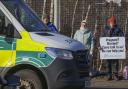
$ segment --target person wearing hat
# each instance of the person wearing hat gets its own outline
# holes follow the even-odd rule
[[[45,14],[42,16],[42,20],[44,24],[48,26],[49,30],[53,32],[58,32],[58,31],[55,25],[51,22],[50,23],[50,19],[49,15]]]
[[[112,16],[108,18],[107,21],[107,25],[103,31],[102,33],[102,37],[120,37],[124,36],[124,34],[118,26],[117,24],[116,17],[114,16]],[[114,67],[113,64],[115,64],[115,66],[114,70],[115,68],[116,73],[115,71],[115,79],[118,80],[119,80],[118,74],[119,68],[118,69],[119,65],[119,60],[118,59],[114,60],[116,59],[109,59],[107,60],[108,64],[108,80],[113,80],[114,78],[113,79],[113,75],[112,71],[113,73],[112,69],[114,69],[111,67]]]
[[[85,48],[89,50],[91,56],[93,53],[93,36],[91,31],[87,26],[87,22],[88,21],[85,20],[81,21],[81,22],[79,31],[78,29],[74,35],[74,39],[80,42],[85,45]]]

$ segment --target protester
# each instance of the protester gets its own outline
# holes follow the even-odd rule
[[[85,48],[89,50],[91,56],[93,53],[93,36],[91,30],[87,27],[87,23],[86,20],[83,20],[81,23],[80,29],[76,31],[75,36],[74,34],[74,39],[78,41],[79,41],[85,45]]]
[[[49,15],[45,14],[42,16],[42,19],[43,23],[47,25],[50,31],[54,32],[58,32],[57,28],[55,26],[51,21],[50,23],[50,19]]]
[[[81,23],[80,28],[81,29],[77,30],[74,36],[74,39],[81,42],[81,43],[85,45],[85,48],[89,50],[90,55],[88,56],[90,56],[89,61],[89,65],[91,66],[92,62],[91,58],[92,60],[93,50],[93,38],[91,30],[87,27],[87,23],[86,20],[83,20]],[[85,88],[87,85],[86,84],[90,85],[90,82],[86,83],[86,80],[85,82]]]
[[[120,37],[124,36],[124,34],[120,29],[117,24],[116,18],[114,16],[110,16],[112,17],[109,17],[107,21],[107,25],[103,31],[102,36],[105,37]],[[113,76],[113,68],[114,68],[116,72],[115,73],[115,79],[118,80],[119,80],[118,74],[119,68],[118,69],[119,65],[119,59],[109,59],[107,60],[108,64],[108,80],[113,80],[114,79]],[[115,66],[112,65],[116,64],[115,65]]]

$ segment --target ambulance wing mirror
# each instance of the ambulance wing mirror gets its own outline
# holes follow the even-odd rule
[[[6,37],[9,38],[13,38],[14,36],[14,31],[15,29],[13,25],[12,24],[8,24],[7,28],[6,29]]]

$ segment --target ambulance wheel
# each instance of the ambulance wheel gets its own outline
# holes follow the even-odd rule
[[[28,69],[24,69],[24,70],[17,71],[16,74],[18,76],[21,78],[21,87],[20,85],[19,89],[43,89],[43,87],[41,81],[38,76],[34,71]]]

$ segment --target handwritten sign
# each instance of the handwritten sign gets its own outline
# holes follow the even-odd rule
[[[101,46],[100,55],[100,59],[125,59],[126,57],[126,55],[125,50],[126,52],[125,45],[125,37],[101,37],[100,40],[100,48]]]

